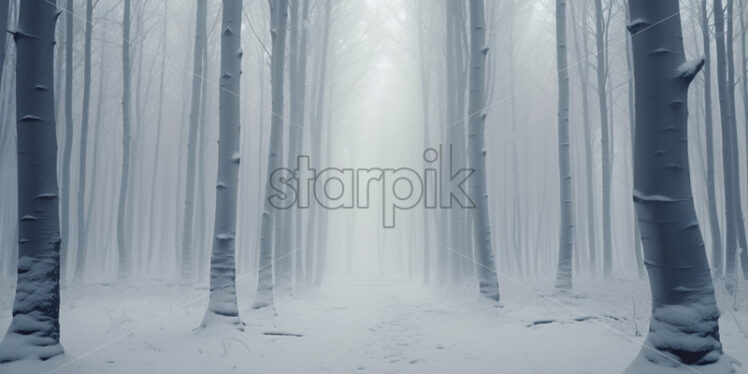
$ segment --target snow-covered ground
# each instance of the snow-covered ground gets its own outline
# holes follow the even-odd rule
[[[3,373],[304,373],[620,373],[635,358],[641,346],[647,326],[649,304],[647,282],[626,280],[577,282],[574,293],[565,295],[554,293],[550,282],[501,280],[502,302],[500,308],[480,300],[472,288],[424,286],[421,282],[398,279],[350,278],[328,280],[327,285],[315,290],[299,290],[295,295],[276,299],[276,313],[250,311],[253,286],[239,282],[241,317],[247,326],[243,332],[227,326],[219,326],[206,330],[197,328],[206,307],[207,291],[152,281],[133,282],[126,286],[94,285],[64,289],[61,315],[62,341],[67,355],[41,363],[23,362],[0,366]],[[721,334],[727,353],[748,364],[748,292],[743,288],[737,301],[738,312],[732,312],[734,299],[720,292]],[[8,285],[0,290],[0,330],[4,333],[9,323],[13,291]]]

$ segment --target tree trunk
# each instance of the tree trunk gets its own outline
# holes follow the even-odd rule
[[[238,184],[238,175],[240,160],[239,148],[240,128],[240,92],[241,70],[241,24],[242,0],[223,0],[223,13],[222,17],[219,109],[218,176],[217,180],[214,233],[210,264],[210,297],[208,309],[202,323],[203,328],[219,318],[239,327],[243,331],[238,312],[236,289],[235,249]]]
[[[271,0],[271,25],[272,47],[271,67],[272,99],[271,132],[265,191],[265,197],[263,204],[259,262],[257,292],[254,303],[253,308],[258,309],[266,307],[273,309],[273,271],[272,244],[273,226],[279,222],[275,219],[279,212],[270,202],[273,192],[271,185],[271,175],[277,169],[281,168],[281,160],[282,156],[279,152],[283,141],[283,124],[284,102],[283,89],[286,34],[288,7],[288,0]]]
[[[560,228],[559,253],[556,286],[561,289],[572,289],[572,259],[574,243],[574,232],[573,201],[570,140],[569,129],[569,83],[567,49],[566,22],[566,0],[556,0],[556,34],[558,85],[558,136],[560,199]]]
[[[714,140],[714,128],[713,123],[711,89],[712,91],[711,68],[711,39],[709,21],[709,16],[707,12],[707,0],[701,0],[701,25],[705,63],[703,68],[704,82],[705,128],[706,136],[707,168],[707,190],[710,228],[711,233],[712,273],[714,277],[721,279],[723,275],[723,253],[722,240],[718,217],[716,193],[715,174],[714,167],[715,163]]]
[[[187,166],[186,172],[184,221],[182,235],[182,243],[180,267],[180,274],[182,282],[189,283],[194,278],[192,270],[194,261],[193,256],[195,246],[193,245],[194,237],[194,213],[195,185],[199,182],[195,180],[197,156],[196,147],[200,114],[203,73],[204,64],[203,57],[203,40],[206,36],[207,22],[207,0],[197,0],[195,37],[194,48],[193,71],[191,102],[189,120],[189,127],[187,147]]]
[[[80,151],[78,192],[77,201],[78,237],[78,250],[76,256],[76,260],[75,275],[76,279],[81,280],[84,274],[87,251],[87,228],[85,206],[86,196],[85,192],[86,188],[86,181],[87,147],[91,84],[91,54],[93,11],[93,0],[86,0],[86,25],[85,30],[84,53],[83,102],[82,109]]]
[[[61,211],[60,215],[61,219],[61,272],[63,280],[66,278],[69,246],[71,237],[70,232],[70,217],[71,179],[70,172],[72,153],[73,133],[74,129],[72,107],[73,85],[73,49],[74,37],[73,22],[74,18],[73,9],[73,0],[67,0],[65,8],[66,22],[65,77],[65,92],[64,96],[65,116],[65,136],[62,160],[62,182]]]
[[[715,38],[717,57],[718,86],[722,129],[722,148],[723,164],[726,225],[725,244],[726,253],[725,260],[725,280],[727,289],[732,292],[735,286],[735,258],[737,243],[737,217],[735,195],[735,186],[732,182],[734,169],[733,164],[734,158],[731,138],[732,134],[733,113],[731,109],[729,92],[730,86],[728,79],[728,68],[725,35],[724,14],[721,0],[714,0],[715,30]]]
[[[594,171],[593,167],[594,155],[593,157],[592,130],[589,103],[589,63],[578,63],[577,65],[580,78],[580,84],[582,100],[582,109],[584,129],[584,142],[586,181],[586,192],[588,196],[586,203],[587,235],[590,269],[593,273],[597,270],[596,245],[596,236],[595,221],[596,213],[595,204]],[[574,38],[575,42],[577,61],[583,61],[589,56],[588,45],[587,20],[587,9],[586,4],[582,15],[582,33],[581,31],[582,46],[579,45],[580,36]],[[577,23],[575,17],[576,13],[573,6],[576,2],[572,2],[572,22],[576,27]]]
[[[20,2],[20,7],[17,30],[14,34],[17,54],[16,83],[17,149],[18,182],[19,252],[17,286],[13,309],[13,318],[3,341],[0,345],[0,363],[25,359],[36,359],[45,360],[64,352],[60,343],[59,308],[60,254],[59,201],[57,179],[57,142],[55,125],[53,63],[57,9],[55,3],[42,0],[25,0]]]
[[[628,28],[632,35],[635,75],[636,127],[634,177],[634,200],[642,237],[646,265],[650,281],[653,308],[649,334],[638,359],[627,369],[628,373],[648,372],[645,367],[654,365],[672,367],[674,360],[685,365],[707,365],[720,360],[722,353],[717,321],[719,316],[706,255],[692,197],[688,157],[687,130],[687,109],[688,85],[704,64],[703,58],[692,62],[685,62],[680,19],[671,15],[680,13],[678,0],[664,0],[653,2],[646,0],[630,0],[629,5],[631,20]]]
[[[612,266],[611,210],[611,151],[607,96],[606,86],[607,80],[607,71],[606,50],[604,46],[605,33],[603,22],[603,13],[601,0],[595,0],[596,37],[597,73],[597,85],[598,99],[600,111],[601,129],[602,175],[602,195],[603,205],[602,209],[603,229],[603,272],[606,277],[611,276]]]
[[[746,44],[746,32],[748,32],[748,27],[745,20],[745,0],[740,0],[740,7],[741,39],[741,52],[742,68],[741,81],[744,115],[744,119],[748,119],[748,76],[745,75],[748,73],[748,54],[746,50],[748,47]],[[740,261],[742,268],[744,278],[748,280],[748,249],[744,244],[741,248],[740,257]],[[746,144],[748,144],[748,131],[745,132],[746,140]],[[745,238],[745,232],[742,233],[744,240]],[[736,164],[740,164],[739,163],[736,158]]]
[[[119,261],[118,266],[118,275],[120,279],[126,277],[130,270],[130,249],[127,245],[126,236],[130,233],[126,233],[126,213],[130,172],[130,164],[131,126],[130,122],[131,102],[131,96],[130,92],[131,84],[130,51],[131,7],[131,0],[124,0],[122,51],[123,93],[122,103],[123,139],[122,164],[117,217],[117,237],[118,257]]]
[[[0,31],[7,30],[8,26],[8,18],[9,5],[11,0],[0,0]],[[2,87],[2,80],[5,63],[7,35],[3,34],[0,38],[0,87]]]
[[[488,214],[488,203],[486,187],[485,142],[484,136],[486,115],[485,111],[485,65],[488,49],[485,44],[485,35],[484,4],[483,0],[470,0],[470,62],[469,124],[468,145],[470,165],[475,171],[475,176],[470,186],[471,195],[476,201],[476,207],[474,213],[473,236],[476,248],[479,282],[479,287],[481,295],[495,301],[499,301],[499,289],[494,260],[494,255],[491,240],[491,229]]]

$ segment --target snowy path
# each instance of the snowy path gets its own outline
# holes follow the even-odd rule
[[[250,286],[239,287],[243,319],[247,325],[244,332],[221,326],[212,330],[193,330],[201,321],[207,291],[190,289],[151,282],[123,287],[92,286],[65,292],[62,318],[63,340],[67,355],[32,367],[25,363],[0,369],[4,373],[242,373],[549,373],[620,373],[639,351],[640,337],[634,337],[631,296],[594,288],[592,283],[575,297],[567,296],[542,297],[535,291],[506,282],[502,286],[504,306],[500,308],[478,300],[469,289],[443,289],[427,287],[417,282],[397,280],[348,279],[320,289],[277,300],[277,316],[248,310],[251,301]],[[729,353],[748,362],[748,340],[739,332],[731,317],[722,319],[723,334]],[[646,330],[646,296],[640,296],[637,319],[640,329]],[[10,308],[9,295],[2,294],[0,308]],[[738,319],[748,326],[748,314],[737,313]],[[636,286],[637,293],[646,294],[646,284]],[[4,331],[9,321],[0,318],[0,328]],[[621,284],[613,284],[606,289],[622,290]],[[531,326],[533,321],[553,321]]]

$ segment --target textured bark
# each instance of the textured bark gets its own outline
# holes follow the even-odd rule
[[[131,17],[131,0],[124,0],[122,50],[123,91],[122,104],[123,145],[122,152],[122,163],[117,216],[117,239],[118,257],[119,261],[118,266],[118,274],[119,278],[123,278],[127,276],[130,270],[130,251],[126,237],[126,215],[130,175],[131,129],[130,119],[131,109],[131,94],[130,39]]]
[[[566,0],[556,0],[556,35],[558,83],[558,136],[560,199],[560,226],[559,253],[556,286],[562,289],[570,289],[572,285],[572,259],[574,244],[574,234],[573,199],[569,126],[569,83],[566,26]]]
[[[690,62],[685,61],[680,18],[671,16],[679,13],[678,0],[665,0],[654,2],[646,0],[630,0],[629,5],[631,21],[628,27],[632,35],[635,75],[636,126],[634,179],[636,212],[642,234],[645,260],[650,281],[653,308],[648,337],[639,359],[626,371],[632,373],[644,372],[641,365],[661,365],[671,367],[674,360],[685,365],[707,365],[718,361],[722,354],[717,321],[719,316],[709,268],[692,196],[688,158],[687,129],[687,110],[688,86],[703,65],[703,59]]]
[[[707,178],[707,191],[710,229],[711,233],[712,272],[714,277],[721,279],[723,275],[723,254],[722,239],[718,216],[716,193],[715,172],[714,168],[715,162],[714,139],[714,130],[712,110],[712,96],[711,92],[712,88],[711,65],[711,39],[709,21],[709,16],[707,12],[707,0],[701,0],[701,23],[703,46],[705,62],[703,67],[704,83],[705,127],[706,136]]]
[[[470,0],[469,4],[470,14],[470,70],[469,79],[470,83],[468,112],[469,116],[468,145],[470,167],[475,170],[474,177],[470,185],[471,196],[475,201],[473,233],[477,258],[479,281],[479,287],[481,295],[491,300],[499,301],[499,289],[493,250],[491,242],[491,228],[488,215],[488,197],[486,189],[485,136],[485,66],[488,49],[485,44],[485,25],[484,4],[483,0]]]
[[[54,104],[53,63],[57,9],[55,3],[42,0],[25,0],[20,3],[18,24],[14,36],[17,54],[16,83],[17,149],[18,185],[19,253],[16,294],[13,306],[13,318],[3,341],[0,345],[0,363],[22,359],[39,359],[44,360],[63,353],[60,343],[59,308],[60,252],[59,201],[57,179],[57,145]]]
[[[75,268],[75,275],[76,279],[81,280],[84,274],[87,251],[87,224],[85,208],[86,196],[86,179],[87,163],[88,141],[88,131],[90,111],[91,71],[91,53],[93,18],[93,0],[86,0],[86,21],[84,43],[83,101],[82,105],[81,132],[79,163],[79,178],[77,196],[78,246],[77,250]]]
[[[611,146],[607,94],[607,67],[605,43],[605,37],[606,33],[604,29],[603,18],[603,12],[601,0],[594,0],[595,8],[596,30],[595,36],[596,44],[597,68],[597,88],[601,125],[602,178],[602,197],[603,249],[603,272],[606,277],[611,275],[612,269],[611,207]]]
[[[200,102],[201,98],[204,62],[203,57],[203,40],[206,36],[207,23],[206,19],[207,7],[207,0],[197,0],[195,37],[194,48],[192,89],[189,119],[189,128],[187,144],[187,162],[186,171],[184,215],[180,267],[180,275],[183,282],[190,282],[193,277],[192,270],[193,266],[194,238],[194,206],[196,179],[196,162],[197,154],[196,147],[200,114]]]
[[[219,318],[242,328],[238,312],[236,289],[235,247],[239,166],[240,162],[239,146],[240,132],[240,92],[242,51],[241,46],[241,24],[242,0],[223,0],[223,9],[221,33],[221,48],[219,108],[218,179],[217,177],[214,234],[210,263],[210,297],[208,309],[202,323],[204,327]]]
[[[275,218],[280,212],[270,202],[273,191],[270,184],[272,171],[282,167],[280,150],[283,139],[284,86],[285,45],[288,10],[288,0],[271,0],[271,25],[272,47],[271,68],[272,102],[271,131],[268,163],[265,190],[265,197],[263,204],[259,262],[257,292],[254,303],[253,308],[258,309],[268,307],[273,308],[273,276],[272,239],[274,225],[280,222]]]

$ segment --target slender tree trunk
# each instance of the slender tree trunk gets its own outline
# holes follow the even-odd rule
[[[693,201],[688,158],[687,130],[688,86],[703,65],[704,60],[685,62],[680,17],[671,17],[679,12],[678,0],[630,0],[629,7],[632,20],[628,27],[632,35],[635,73],[636,129],[635,149],[634,200],[642,236],[645,258],[651,286],[653,310],[648,339],[637,360],[626,371],[630,373],[647,372],[642,366],[660,365],[672,367],[674,359],[685,365],[708,365],[721,359],[722,351],[718,329],[719,312],[716,305],[711,277]],[[724,371],[713,372],[728,372],[729,363],[725,363]]]
[[[197,0],[193,69],[192,91],[189,121],[189,129],[187,145],[187,166],[186,172],[184,221],[182,235],[182,245],[180,267],[180,274],[182,282],[189,283],[194,277],[192,270],[194,261],[193,257],[194,249],[194,211],[195,187],[198,182],[195,178],[196,172],[197,152],[196,148],[200,115],[200,105],[203,80],[204,75],[203,70],[205,62],[203,58],[203,40],[206,36],[207,22],[207,0]]]
[[[597,268],[596,248],[595,207],[595,190],[594,186],[595,176],[593,165],[594,158],[593,156],[592,129],[590,116],[589,99],[589,63],[578,63],[577,65],[580,78],[580,88],[581,88],[584,135],[585,169],[586,173],[586,192],[588,196],[586,200],[587,232],[588,250],[589,254],[590,270],[594,273]],[[577,61],[585,61],[589,55],[588,47],[587,18],[587,6],[583,3],[581,38],[579,36],[575,37],[575,46]],[[576,13],[573,9],[575,2],[572,2],[572,24],[577,25],[575,17]],[[579,38],[582,39],[582,46],[579,45]]]
[[[61,272],[63,280],[66,278],[69,247],[71,235],[70,234],[70,218],[71,180],[70,171],[72,160],[73,133],[74,129],[72,107],[73,83],[73,50],[74,36],[73,21],[74,17],[73,0],[66,0],[65,12],[66,16],[66,38],[65,61],[65,92],[64,96],[65,116],[65,138],[62,159],[62,170],[61,223]]]
[[[633,83],[633,62],[632,49],[630,37],[626,36],[626,58],[628,71],[630,78],[628,79],[627,86],[628,110],[630,131],[631,153],[631,163],[633,171],[633,146],[635,139],[635,91]],[[645,274],[643,259],[641,239],[641,235],[636,218],[634,214],[633,224],[634,232],[634,250],[637,273],[640,278],[644,278]],[[627,7],[626,14],[626,21],[630,22],[630,17]]]
[[[746,33],[748,30],[745,19],[745,0],[740,0],[740,7],[741,39],[741,52],[742,68],[741,81],[744,115],[744,120],[748,122],[748,76],[746,75],[748,72],[748,59]],[[744,278],[748,280],[748,247],[743,243],[740,254],[740,260]],[[748,144],[748,131],[745,131],[746,143],[744,144]],[[736,165],[740,163],[737,160],[737,153],[736,156]],[[742,233],[744,240],[745,238],[745,232]]]
[[[218,175],[216,189],[216,200],[214,234],[210,265],[210,297],[208,309],[202,323],[203,328],[220,318],[243,329],[238,312],[236,289],[235,249],[238,184],[238,175],[240,160],[239,148],[240,130],[240,93],[241,71],[241,24],[242,0],[223,0],[223,13],[222,18],[219,108]]]
[[[79,172],[78,192],[77,201],[78,235],[78,248],[76,259],[75,275],[76,279],[81,280],[84,274],[87,251],[87,224],[85,212],[86,190],[87,153],[88,149],[87,145],[90,101],[91,81],[91,54],[93,11],[93,0],[86,0],[86,25],[85,30],[84,53],[83,101],[82,108]]]
[[[269,307],[273,310],[273,270],[272,245],[273,225],[279,223],[274,218],[280,213],[270,202],[273,192],[271,185],[271,175],[275,170],[280,168],[282,155],[278,153],[283,141],[283,124],[284,102],[283,89],[287,17],[288,13],[288,0],[271,0],[271,25],[272,47],[271,77],[272,87],[272,110],[270,143],[265,192],[265,198],[263,202],[262,221],[257,291],[253,307],[255,309]]]
[[[0,0],[0,31],[7,30],[8,26],[8,19],[9,5],[11,0]],[[0,39],[0,87],[2,87],[2,81],[5,63],[5,58],[7,50],[6,44],[7,40],[7,36],[4,32]]]
[[[557,57],[558,85],[558,136],[560,199],[560,231],[558,264],[556,286],[561,289],[571,289],[572,283],[572,259],[574,243],[574,219],[573,215],[571,157],[569,126],[569,84],[566,29],[566,0],[556,0],[556,35]]]
[[[19,19],[14,36],[17,54],[16,83],[17,149],[18,183],[19,252],[17,284],[11,323],[0,347],[0,363],[25,359],[37,359],[44,360],[63,353],[60,343],[59,309],[60,253],[59,201],[57,179],[57,143],[55,121],[53,65],[57,8],[54,2],[42,0],[25,0],[20,3]]]
[[[711,39],[709,21],[709,16],[707,12],[707,0],[701,0],[701,25],[705,63],[703,68],[704,82],[705,128],[706,136],[707,168],[707,188],[710,230],[711,234],[712,272],[714,277],[721,279],[723,275],[723,254],[722,239],[719,223],[717,207],[715,176],[714,167],[715,163],[714,140],[714,130],[712,110],[712,96],[711,92],[712,88],[711,65]]]
[[[728,290],[734,290],[735,274],[735,258],[737,243],[737,217],[734,186],[732,182],[733,174],[733,153],[731,135],[732,121],[733,112],[731,111],[729,90],[727,54],[725,37],[724,10],[721,0],[714,0],[715,30],[715,40],[717,55],[717,67],[718,85],[722,131],[722,148],[725,197],[725,212],[726,238],[725,247],[726,251],[725,264],[725,279]]]
[[[470,0],[469,4],[470,12],[470,70],[469,121],[468,147],[469,153],[470,166],[475,170],[474,179],[470,185],[471,196],[476,200],[476,207],[474,213],[473,237],[475,242],[478,263],[479,285],[481,295],[495,301],[499,301],[499,289],[491,240],[491,228],[488,215],[488,203],[486,187],[485,142],[484,136],[486,115],[485,110],[485,64],[488,51],[485,42],[485,27],[484,4],[483,0]]]
[[[130,242],[126,240],[126,213],[129,184],[130,171],[131,131],[130,116],[131,112],[131,95],[130,91],[131,85],[130,50],[131,6],[131,0],[124,0],[123,24],[122,53],[123,87],[122,109],[123,127],[123,141],[122,164],[117,217],[117,240],[119,264],[118,265],[118,277],[123,278],[129,274],[130,268],[130,248],[126,245]]]
[[[607,97],[606,85],[607,81],[607,72],[606,51],[604,47],[605,34],[603,20],[603,13],[601,0],[595,0],[597,71],[597,87],[601,124],[602,172],[602,192],[603,206],[602,210],[603,228],[603,272],[606,277],[611,276],[612,266],[611,210],[611,159],[610,134]]]
[[[429,103],[430,93],[429,64],[431,53],[431,48],[426,49],[425,25],[423,21],[423,10],[424,0],[419,0],[418,10],[419,44],[419,53],[421,88],[422,114],[422,119],[424,140],[424,148],[430,148]],[[431,280],[431,264],[432,242],[430,227],[430,217],[428,206],[423,211],[423,280],[428,284]],[[424,167],[432,167],[426,163]]]
[[[155,216],[155,204],[161,200],[156,198],[156,193],[157,179],[159,168],[158,168],[160,156],[162,127],[163,127],[163,112],[164,90],[165,77],[166,73],[165,66],[166,59],[161,57],[158,105],[157,110],[156,133],[156,140],[151,178],[149,217],[150,226],[148,228],[148,263],[151,264],[155,262],[153,256],[154,253],[161,252],[161,248],[155,248],[154,238],[154,234],[157,230]],[[167,44],[168,22],[169,17],[168,10],[168,1],[164,1],[164,18],[161,38],[162,52],[164,56],[167,56]]]

